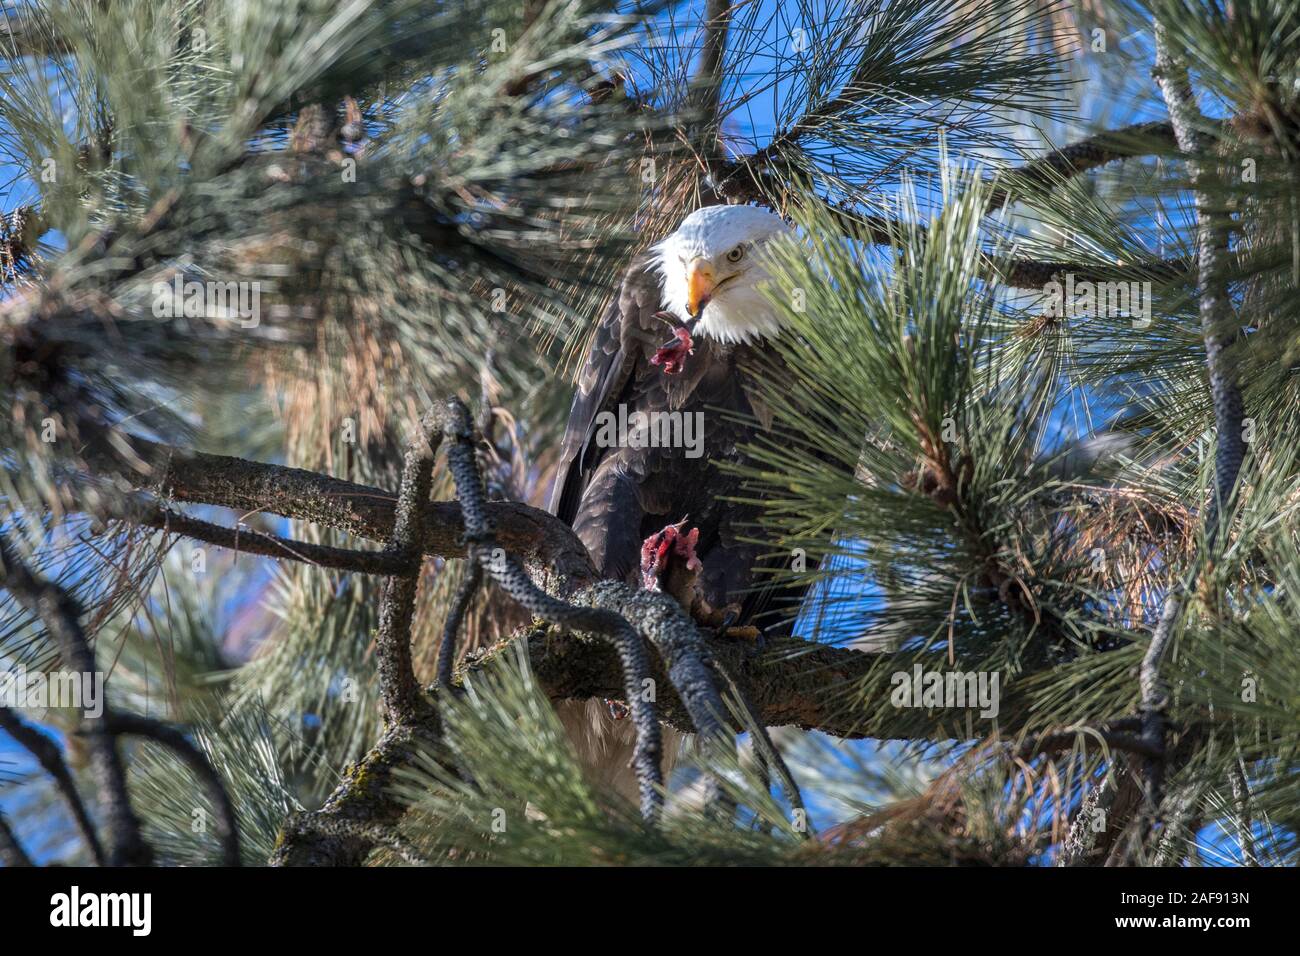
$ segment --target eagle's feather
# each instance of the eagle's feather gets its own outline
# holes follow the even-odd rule
[[[757,290],[768,275],[756,255],[767,238],[788,231],[778,216],[756,207],[731,206],[701,208],[686,218],[677,231],[633,263],[595,331],[588,357],[579,377],[550,502],[550,510],[575,529],[603,577],[638,583],[643,540],[682,519],[699,531],[694,553],[702,563],[695,596],[715,609],[740,604],[738,623],[768,623],[767,612],[779,603],[791,610],[803,589],[786,587],[779,593],[757,572],[765,552],[757,526],[758,508],[731,500],[744,492],[740,478],[720,465],[745,462],[745,446],[772,426],[772,410],[758,398],[760,377],[789,374],[770,343],[780,330],[780,318]],[[627,767],[635,740],[629,726],[613,722],[597,701],[563,703],[558,711],[594,779],[635,799],[637,782]],[[671,412],[702,422],[702,454],[693,458],[684,447],[637,447],[598,440],[603,412],[618,418],[621,406],[626,415]],[[685,322],[696,311],[693,352],[673,375],[651,361],[675,329],[666,312]],[[664,750],[670,763],[676,750],[675,735],[665,727]]]
[[[635,581],[643,539],[683,517],[701,532],[696,551],[704,566],[701,581],[706,601],[717,607],[741,600],[747,620],[768,607],[772,593],[748,594],[762,547],[742,539],[756,536],[757,509],[727,499],[743,492],[739,478],[718,468],[721,462],[743,462],[743,446],[771,424],[771,411],[755,397],[757,376],[781,374],[783,365],[764,339],[754,344],[726,344],[700,337],[681,374],[668,376],[650,360],[672,330],[658,314],[664,309],[659,277],[649,257],[635,262],[627,271],[618,296],[602,318],[578,383],[551,499],[551,511],[574,527],[603,577]],[[682,447],[600,447],[596,439],[601,412],[618,415],[620,405],[630,412],[698,414],[703,426],[703,455],[692,459]]]

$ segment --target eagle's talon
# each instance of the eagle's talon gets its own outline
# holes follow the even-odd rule
[[[689,330],[684,327],[678,327],[674,332],[674,338],[658,348],[650,360],[651,364],[661,366],[664,374],[673,375],[679,374],[683,369],[686,358],[694,352],[694,344]]]
[[[736,639],[754,643],[756,647],[761,647],[763,632],[753,625],[736,626],[735,622],[741,618],[741,607],[736,604],[729,604],[722,610],[721,619],[716,628],[716,634],[721,637]]]
[[[752,643],[756,649],[762,650],[764,637],[763,632],[757,627],[750,625],[744,626],[726,626],[720,629],[723,636]]]

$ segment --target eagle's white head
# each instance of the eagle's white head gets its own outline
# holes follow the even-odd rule
[[[723,343],[741,343],[776,335],[781,329],[781,318],[758,291],[758,284],[771,278],[759,254],[768,240],[791,231],[781,218],[768,210],[746,205],[713,205],[694,211],[681,224],[676,231],[652,248],[663,283],[663,297],[667,308],[682,320],[697,319],[691,331]]]

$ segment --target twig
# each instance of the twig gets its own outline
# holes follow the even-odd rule
[[[1114,726],[1089,727],[1077,726],[1035,735],[1021,744],[1016,752],[1023,760],[1041,753],[1071,748],[1081,739],[1085,741],[1091,739],[1102,743],[1109,749],[1129,752],[1153,759],[1163,757],[1163,750],[1143,737],[1123,731]]]
[[[1072,177],[1121,159],[1149,156],[1162,150],[1175,148],[1177,144],[1172,124],[1166,121],[1151,121],[1113,130],[1106,130],[1052,151],[1006,173],[1001,183],[992,190],[988,207],[990,213],[1015,200],[1018,193],[1050,186],[1062,179]]]
[[[1241,396],[1225,354],[1226,343],[1222,335],[1233,314],[1223,270],[1227,247],[1227,232],[1222,215],[1213,209],[1204,182],[1204,171],[1198,158],[1206,146],[1198,127],[1204,123],[1196,103],[1185,63],[1171,48],[1162,23],[1155,22],[1156,57],[1154,75],[1162,93],[1179,148],[1186,155],[1193,183],[1197,226],[1197,258],[1199,277],[1199,305],[1216,426],[1215,487],[1204,521],[1206,543],[1212,550],[1218,536],[1220,516],[1231,502],[1244,455],[1243,408]],[[1194,569],[1188,582],[1174,583],[1166,596],[1161,616],[1140,667],[1141,707],[1143,718],[1142,738],[1162,755],[1147,760],[1145,785],[1147,800],[1144,838],[1160,823],[1165,771],[1165,707],[1168,699],[1158,671],[1198,570]]]
[[[1255,848],[1252,816],[1250,808],[1250,793],[1243,762],[1238,755],[1229,771],[1229,781],[1233,798],[1235,826],[1244,864],[1248,867],[1257,867],[1259,863]]]
[[[1116,783],[1112,773],[1108,772],[1102,780],[1086,790],[1072,821],[1067,836],[1060,846],[1055,865],[1059,867],[1067,867],[1084,865],[1093,852],[1098,831],[1095,825],[1099,814],[1106,814],[1115,799]],[[1103,828],[1105,819],[1102,815]]]
[[[128,713],[115,712],[107,720],[113,734],[135,736],[150,740],[172,751],[200,781],[214,807],[218,826],[217,835],[222,847],[222,866],[237,867],[241,865],[238,825],[234,807],[224,783],[204,754],[177,728],[152,718]]]
[[[743,688],[720,662],[714,661],[714,670],[726,680],[737,702],[742,708],[752,736],[755,742],[755,752],[764,770],[765,784],[767,767],[776,771],[792,811],[803,812],[806,819],[806,810],[801,792],[789,768],[754,706]],[[815,835],[810,824],[805,830],[800,831],[806,840]]]
[[[21,845],[3,813],[0,813],[0,864],[6,867],[17,868],[33,867],[33,862]]]
[[[466,570],[464,579],[460,583],[446,616],[441,643],[439,649],[437,682],[442,688],[453,689],[453,683],[457,642],[457,636],[468,608],[480,584],[482,577],[481,567],[476,563],[471,563]]]
[[[289,539],[251,529],[227,527],[199,519],[153,504],[143,511],[128,509],[127,521],[201,541],[238,552],[274,558],[293,560],[324,568],[379,575],[400,574],[409,568],[409,560],[406,556],[389,551],[366,551],[333,547]]]
[[[105,866],[106,862],[102,845],[70,772],[56,743],[37,729],[27,724],[16,714],[4,707],[0,707],[0,728],[33,756],[41,767],[52,779],[67,805],[96,865]]]
[[[1170,644],[1175,625],[1182,612],[1184,597],[1184,585],[1177,581],[1166,596],[1161,616],[1139,667],[1140,709],[1142,717],[1142,737],[1153,750],[1160,754],[1147,760],[1145,764],[1144,789],[1149,820],[1148,829],[1158,823],[1159,808],[1162,797],[1165,768],[1163,753],[1165,747],[1166,723],[1164,712],[1168,702],[1167,690],[1160,676],[1160,666]]]
[[[131,807],[124,768],[110,724],[111,714],[106,700],[101,718],[84,722],[92,767],[109,834],[107,862],[110,866],[135,865],[144,866],[152,863],[152,852],[141,836],[140,824]],[[96,669],[94,654],[80,624],[80,607],[64,589],[33,576],[4,535],[0,535],[0,581],[27,609],[40,617],[59,650],[65,665],[82,674],[94,674]]]

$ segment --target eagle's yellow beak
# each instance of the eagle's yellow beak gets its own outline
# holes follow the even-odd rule
[[[696,258],[688,265],[687,278],[687,312],[695,318],[709,302],[715,289],[715,276],[712,265],[704,258]]]

